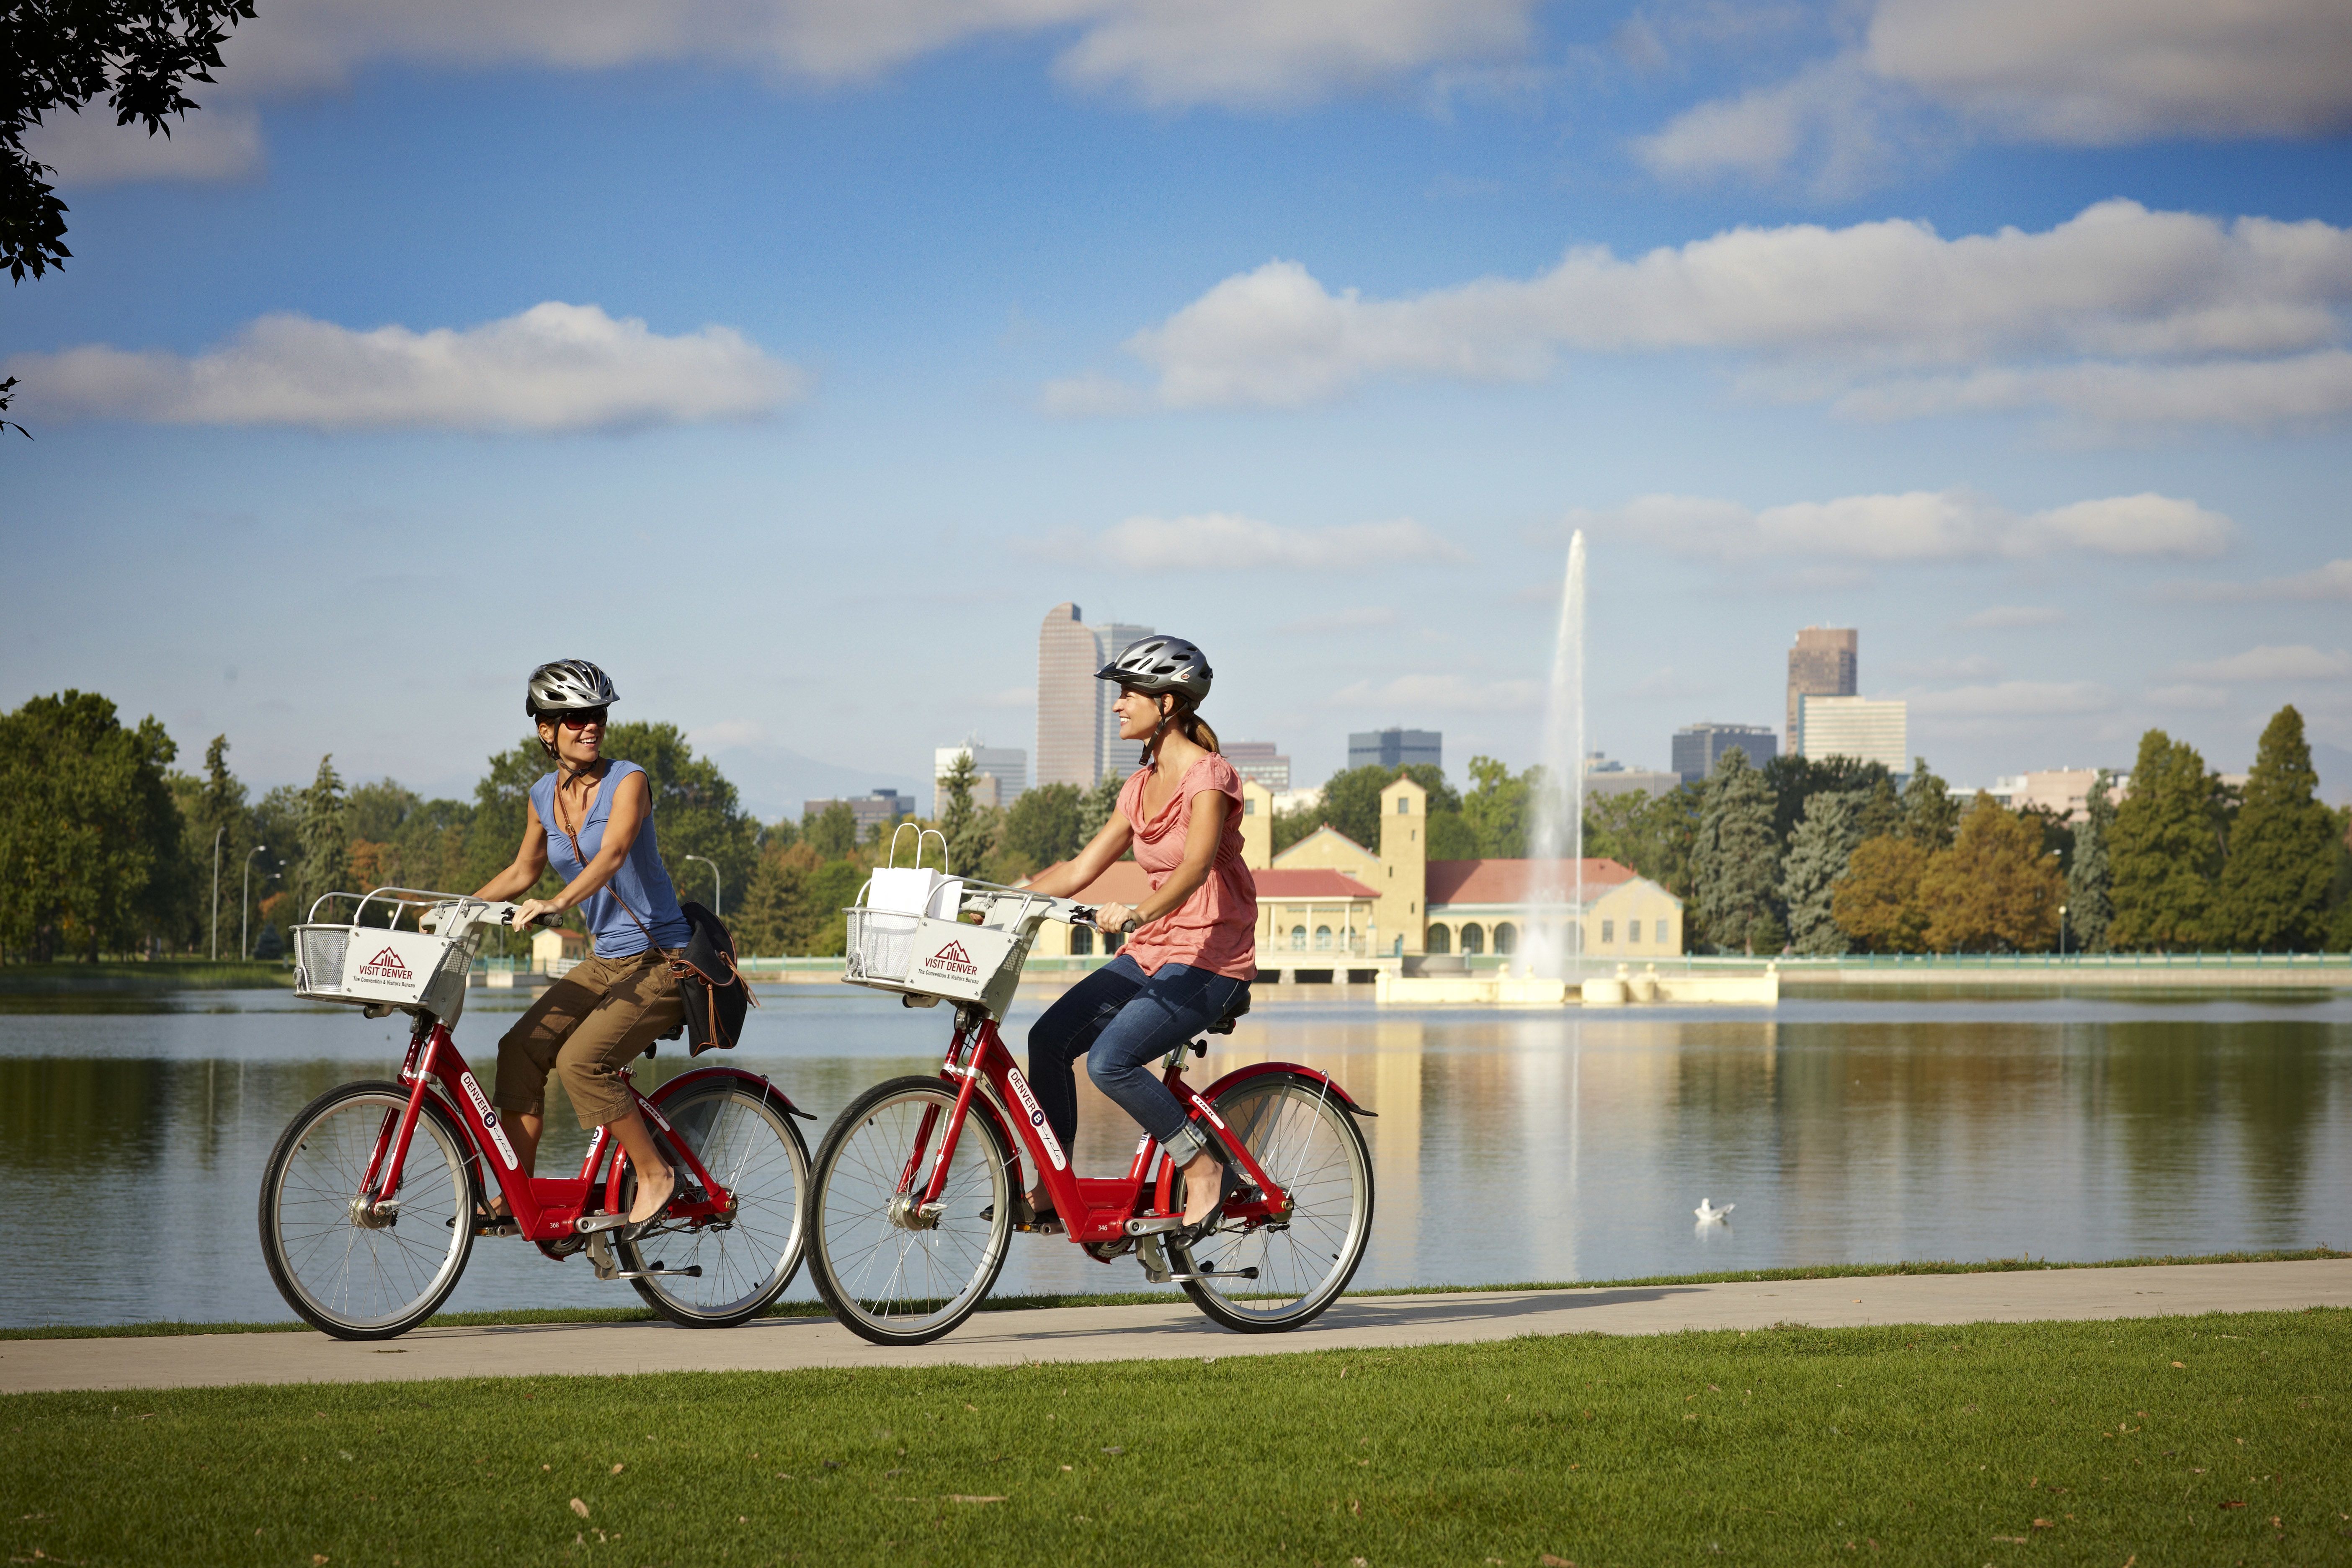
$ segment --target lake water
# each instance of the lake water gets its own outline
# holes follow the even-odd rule
[[[1293,1059],[1328,1070],[1379,1117],[1365,1125],[1375,1156],[1378,1213],[1359,1286],[1563,1280],[1807,1264],[2030,1255],[2075,1259],[2352,1244],[2352,998],[1796,1002],[1758,1011],[1637,1009],[1606,1014],[1378,1011],[1368,1003],[1265,1000],[1193,1081],[1247,1059]],[[261,1167],[277,1135],[301,1105],[336,1082],[391,1075],[405,1029],[274,993],[218,993],[141,1002],[0,999],[0,1193],[15,1282],[0,1304],[0,1324],[289,1318],[259,1258],[255,1213]],[[946,1017],[844,989],[772,988],[733,1061],[771,1077],[823,1127],[853,1093],[883,1077],[936,1070]],[[450,1309],[637,1303],[625,1285],[598,1285],[583,1258],[556,1265],[520,1241],[482,1241]],[[1137,1289],[1143,1280],[1132,1259],[1100,1266],[1059,1238],[1016,1237],[1001,1291]],[[1126,1168],[1134,1131],[1083,1079],[1079,1169],[1106,1175]],[[475,993],[457,1037],[479,1072],[521,998]],[[562,1170],[585,1145],[558,1099],[543,1169]],[[1696,1227],[1691,1211],[1702,1196],[1737,1206],[1728,1226]],[[1024,1002],[1006,1026],[1017,1048],[1042,1002]],[[686,1068],[666,1050],[655,1078]]]

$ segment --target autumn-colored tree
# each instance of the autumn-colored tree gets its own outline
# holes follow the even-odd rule
[[[2040,824],[2007,810],[1980,791],[1962,815],[1951,847],[1933,856],[1919,883],[1919,900],[1928,913],[1923,939],[1936,952],[2040,952],[2053,947],[2064,885],[2054,857],[2044,852]]]
[[[1856,947],[1874,953],[1925,952],[1928,914],[1921,900],[1921,885],[1931,858],[1928,849],[1906,836],[1889,834],[1866,839],[1853,850],[1845,875],[1833,890],[1831,906],[1837,925]]]

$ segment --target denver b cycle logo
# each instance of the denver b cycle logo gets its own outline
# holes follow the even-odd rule
[[[961,942],[951,942],[936,953],[924,960],[921,966],[926,971],[961,975],[968,977],[976,977],[978,971]]]
[[[415,977],[399,954],[388,946],[359,968],[359,978],[383,981],[410,982]]]

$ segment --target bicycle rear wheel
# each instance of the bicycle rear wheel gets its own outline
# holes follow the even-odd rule
[[[1189,1244],[1171,1239],[1167,1247],[1176,1273],[1228,1275],[1186,1281],[1181,1288],[1204,1314],[1226,1327],[1244,1331],[1277,1331],[1299,1327],[1322,1313],[1345,1288],[1363,1258],[1373,1208],[1373,1185],[1368,1150],[1353,1116],[1320,1081],[1297,1073],[1279,1073],[1248,1079],[1222,1093],[1214,1103],[1218,1114],[1259,1165],[1289,1196],[1295,1207],[1286,1219],[1244,1230],[1237,1223]]]
[[[936,1214],[917,1213],[914,1199],[926,1181],[957,1097],[954,1089],[935,1079],[910,1076],[877,1085],[845,1109],[820,1146],[814,1180],[810,1258],[813,1279],[828,1307],[844,1325],[875,1343],[898,1345],[930,1342],[953,1330],[979,1307],[1003,1268],[1011,1232],[1011,1149],[977,1100],[961,1127]],[[930,1124],[919,1163],[914,1160],[928,1114]],[[912,1163],[915,1194],[900,1191]]]
[[[362,1081],[329,1090],[299,1112],[281,1135],[266,1165],[259,1203],[260,1239],[268,1272],[289,1306],[310,1324],[341,1340],[366,1340],[396,1337],[430,1317],[454,1290],[470,1254],[475,1194],[468,1142],[456,1120],[430,1093],[426,1096],[407,1152],[395,1204],[363,1205],[360,1192],[381,1134],[404,1114],[410,1090],[393,1081]]]
[[[631,1281],[641,1297],[670,1321],[688,1327],[734,1326],[760,1313],[787,1287],[802,1262],[810,1163],[805,1145],[780,1098],[758,1086],[726,1077],[685,1089],[658,1107],[677,1137],[736,1200],[736,1210],[728,1224],[651,1234],[618,1247],[625,1269],[700,1268],[700,1278],[670,1275]],[[634,1174],[624,1185],[634,1202]]]

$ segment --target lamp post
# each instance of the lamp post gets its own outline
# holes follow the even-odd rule
[[[213,962],[217,962],[218,931],[218,908],[221,846],[226,824],[216,826],[214,857],[210,957]]]
[[[2068,906],[2062,904],[2059,908],[2060,923],[2058,934],[2059,943],[2059,956],[2063,959],[2065,955],[2065,945],[2066,931],[2065,922]]]
[[[251,861],[254,856],[266,851],[267,845],[257,845],[248,851],[244,863],[244,888],[241,893],[240,925],[240,961],[248,957],[247,934],[249,921],[249,894]]]
[[[681,858],[687,861],[698,861],[712,868],[714,879],[714,901],[713,915],[723,920],[723,884],[719,868],[714,862],[707,858],[688,853]]]

